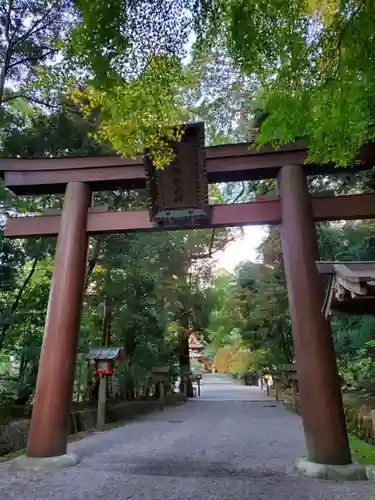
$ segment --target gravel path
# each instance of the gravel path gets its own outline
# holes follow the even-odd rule
[[[372,487],[369,483],[344,483],[326,482],[300,477],[292,471],[293,461],[304,454],[303,435],[299,418],[267,398],[256,388],[241,387],[220,376],[206,376],[202,389],[202,399],[147,416],[107,432],[93,435],[70,446],[82,459],[78,466],[48,474],[9,473],[7,464],[0,464],[0,499],[35,500],[44,499],[99,500],[127,500],[131,499],[154,500],[263,500],[278,499],[301,500],[309,499],[320,500],[370,500]]]

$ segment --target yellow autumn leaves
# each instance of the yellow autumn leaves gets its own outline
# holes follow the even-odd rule
[[[325,25],[329,25],[332,21],[335,15],[341,8],[342,0],[304,0],[306,13],[314,17],[319,22]]]
[[[169,140],[180,140],[182,131],[175,128],[176,124],[180,123],[183,117],[183,109],[179,102],[178,93],[183,86],[187,84],[187,78],[183,72],[178,59],[165,56],[151,57],[142,74],[136,79],[127,82],[119,79],[107,88],[97,89],[88,87],[83,91],[77,90],[73,91],[73,98],[78,104],[87,118],[91,116],[94,110],[98,111],[100,115],[99,127],[93,136],[97,141],[109,143],[118,154],[132,158],[147,149],[156,167],[163,168],[173,160],[173,151],[169,144]]]

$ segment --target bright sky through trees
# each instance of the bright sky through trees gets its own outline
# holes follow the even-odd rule
[[[217,268],[224,268],[232,272],[236,266],[242,261],[248,260],[255,261],[258,255],[257,249],[265,235],[265,228],[262,226],[250,226],[248,227],[244,227],[244,234],[243,238],[239,238],[227,245],[224,251],[220,252],[217,259]]]

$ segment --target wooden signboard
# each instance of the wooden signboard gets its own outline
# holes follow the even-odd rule
[[[296,371],[296,365],[294,364],[283,364],[282,367],[282,371]]]
[[[205,226],[209,221],[210,208],[208,204],[208,184],[205,166],[204,139],[204,127],[202,123],[181,126],[183,133],[181,141],[170,144],[175,154],[173,163],[162,170],[156,169],[146,152],[145,159],[145,167],[149,200],[150,217],[152,221],[166,228],[181,227],[195,227],[200,225]]]

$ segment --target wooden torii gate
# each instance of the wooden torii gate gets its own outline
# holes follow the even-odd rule
[[[210,183],[278,178],[279,196],[249,203],[213,206],[209,215],[202,220],[191,220],[189,227],[218,227],[263,224],[281,224],[282,242],[298,374],[301,411],[305,433],[308,459],[316,463],[336,465],[350,464],[351,460],[330,326],[321,310],[324,299],[324,290],[315,262],[319,260],[315,221],[375,218],[375,194],[354,196],[310,197],[306,176],[340,172],[331,165],[305,164],[307,145],[302,141],[283,146],[277,151],[267,146],[259,151],[249,149],[247,144],[228,145],[197,149]],[[106,157],[91,157],[20,159],[0,158],[0,172],[7,187],[15,193],[22,195],[65,193],[64,204],[61,214],[13,218],[8,221],[5,231],[6,236],[15,238],[58,235],[54,271],[50,294],[27,451],[28,457],[54,457],[66,454],[69,414],[71,404],[80,314],[89,234],[163,229],[158,223],[150,219],[150,211],[101,212],[90,207],[93,191],[121,188],[144,189],[146,185],[146,173],[144,156],[133,160],[112,156]],[[375,145],[369,144],[363,150],[359,158],[362,162],[353,169],[372,169]],[[187,226],[181,223],[167,228],[176,229]]]

